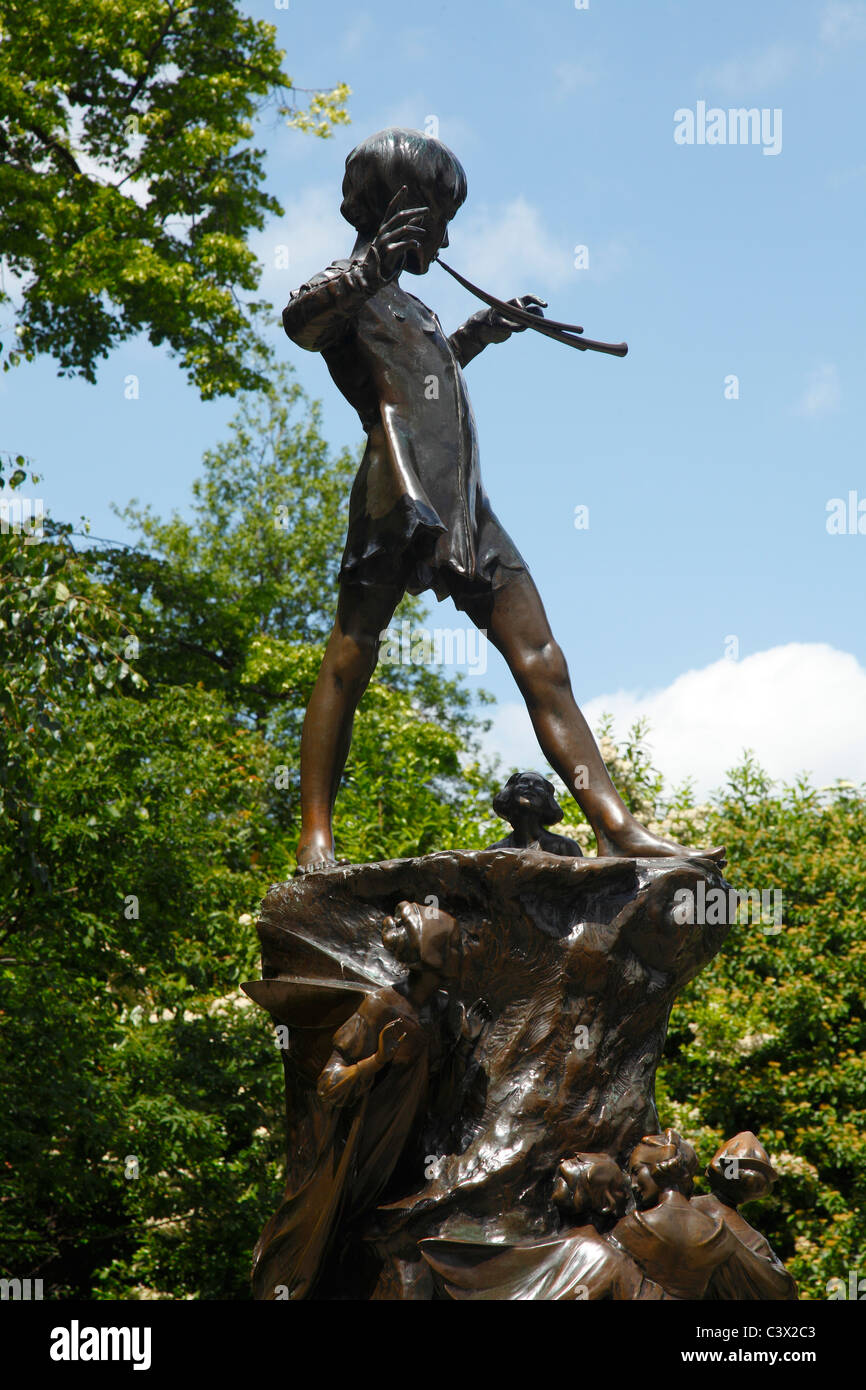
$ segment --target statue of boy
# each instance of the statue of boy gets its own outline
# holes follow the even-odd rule
[[[723,1219],[703,1213],[690,1201],[697,1164],[694,1148],[669,1128],[662,1134],[646,1135],[629,1156],[628,1168],[637,1208],[620,1219],[613,1231],[613,1238],[647,1274],[673,1298],[693,1300],[705,1298],[713,1274],[730,1259],[738,1244]]]
[[[380,639],[405,591],[449,596],[502,652],[525,700],[542,750],[593,826],[600,854],[618,856],[681,856],[695,853],[649,832],[627,809],[613,785],[593,736],[575,701],[564,656],[553,636],[539,594],[523,559],[492,510],[481,480],[475,424],[462,370],[486,345],[503,342],[521,327],[491,308],[477,312],[449,338],[433,312],[398,283],[402,270],[422,276],[448,240],[447,226],[467,195],[466,175],[456,157],[440,141],[413,131],[389,128],[363,141],[347,158],[341,212],[358,234],[349,260],[338,260],[293,293],[282,315],[286,334],[302,348],[321,352],[337,386],[358,414],[369,441],[351,493],[348,535],[341,567],[337,616],[305,717],[301,745],[302,830],[297,853],[299,873],[320,869],[334,862],[332,812],[349,749],[354,712],[377,664]],[[540,315],[543,302],[531,294],[508,302]]]
[[[738,1210],[740,1204],[761,1199],[769,1194],[778,1176],[765,1149],[753,1132],[745,1131],[736,1135],[719,1148],[705,1171],[712,1193],[691,1198],[692,1205],[711,1218],[721,1218],[738,1241],[735,1256],[717,1271],[710,1283],[708,1297],[722,1299],[797,1300],[797,1285],[765,1238],[748,1223]]]

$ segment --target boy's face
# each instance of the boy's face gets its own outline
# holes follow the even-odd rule
[[[426,201],[427,210],[420,220],[427,232],[419,247],[410,247],[406,255],[405,268],[408,272],[418,275],[425,274],[440,249],[449,246],[447,226],[452,216],[432,202],[428,193]],[[426,203],[423,195],[419,195],[416,202],[412,200],[407,206],[420,206]]]

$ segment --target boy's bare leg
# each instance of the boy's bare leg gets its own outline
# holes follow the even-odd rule
[[[404,593],[401,587],[341,585],[337,614],[305,716],[301,740],[301,797],[302,829],[297,851],[298,871],[309,872],[335,862],[332,823],[333,809],[349,750],[355,710],[377,665],[380,634],[388,625]]]
[[[699,853],[652,834],[629,811],[615,789],[591,731],[575,701],[564,656],[553,637],[540,596],[532,578],[526,572],[493,593],[492,599],[465,609],[476,625],[486,628],[489,639],[504,656],[524,698],[542,751],[577,801],[592,826],[600,855],[646,857],[669,856],[694,856]],[[717,858],[724,852],[716,850],[703,852]]]

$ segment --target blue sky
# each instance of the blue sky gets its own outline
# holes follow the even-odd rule
[[[854,493],[866,503],[863,315],[866,170],[861,109],[866,39],[865,0],[731,0],[720,6],[685,0],[560,0],[364,5],[291,0],[286,11],[258,0],[245,8],[277,26],[289,70],[301,88],[350,83],[352,124],[324,143],[267,122],[258,139],[269,148],[269,184],[287,210],[256,239],[267,294],[280,308],[292,287],[352,246],[352,232],[338,215],[343,160],[356,141],[389,123],[424,128],[431,118],[467,169],[470,196],[450,228],[450,263],[496,294],[543,294],[555,318],[581,322],[590,336],[630,342],[627,360],[576,353],[529,332],[489,350],[466,370],[480,434],[483,475],[494,506],[530,565],[569,663],[577,696],[592,719],[611,708],[622,726],[639,713],[652,717],[657,757],[672,779],[693,773],[701,791],[716,783],[744,745],[754,747],[776,777],[810,769],[819,781],[866,778],[866,625],[862,620],[866,534],[829,535],[827,502]],[[109,506],[137,497],[165,513],[186,507],[202,453],[224,434],[232,402],[201,403],[169,357],[136,340],[105,362],[97,386],[58,379],[49,360],[26,366],[0,381],[1,447],[29,454],[42,476],[46,508],[59,517],[87,516],[98,536],[125,537]],[[701,103],[724,111],[745,106],[782,114],[778,154],[755,144],[677,144],[674,113]],[[482,682],[500,701],[490,746],[510,762],[540,764],[508,671],[493,652]],[[335,446],[359,443],[361,430],[318,357],[299,350],[275,330],[275,340],[309,392],[323,400],[326,435]],[[436,267],[408,286],[454,327],[478,306]],[[431,615],[430,625],[456,626],[458,617],[448,603]],[[138,401],[124,399],[124,378],[132,371],[141,381]],[[589,529],[574,528],[575,507],[589,508]],[[278,245],[289,246],[289,270],[274,266]],[[579,245],[589,247],[589,269],[573,264]],[[729,377],[738,377],[739,398],[725,398]]]

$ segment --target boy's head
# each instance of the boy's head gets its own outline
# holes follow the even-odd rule
[[[429,234],[421,247],[407,255],[406,269],[416,274],[425,273],[440,247],[447,244],[446,226],[465,199],[467,191],[466,175],[455,155],[440,141],[416,131],[392,128],[371,135],[347,156],[341,213],[363,236],[371,237],[376,233],[395,194],[405,185],[407,192],[402,205],[408,208],[423,206],[430,210],[424,221]]]
[[[663,1190],[672,1188],[689,1197],[693,1189],[693,1178],[697,1168],[697,1160],[694,1149],[673,1130],[667,1129],[664,1134],[646,1135],[630,1154],[628,1168],[636,1204],[643,1208],[655,1205]]]
[[[778,1175],[770,1162],[767,1152],[752,1132],[745,1131],[740,1133],[723,1145],[716,1153],[706,1170],[711,1188],[716,1195],[730,1203],[737,1205],[766,1196],[771,1190]]]

